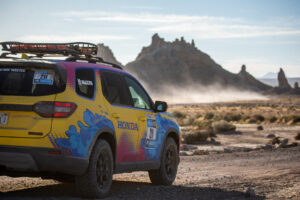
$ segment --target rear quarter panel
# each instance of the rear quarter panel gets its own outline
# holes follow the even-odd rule
[[[52,125],[52,130],[48,137],[54,147],[67,151],[69,155],[76,157],[80,157],[84,158],[88,156],[89,150],[94,138],[95,134],[97,134],[98,130],[104,127],[107,127],[114,130],[113,124],[109,119],[107,110],[104,106],[102,94],[100,90],[101,86],[98,74],[98,71],[95,67],[95,86],[94,97],[95,98],[91,99],[78,95],[75,90],[75,72],[74,68],[68,68],[68,77],[66,89],[64,93],[57,95],[56,101],[68,102],[72,102],[76,104],[77,108],[75,112],[68,118],[54,119]]]

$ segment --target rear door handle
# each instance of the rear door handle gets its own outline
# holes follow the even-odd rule
[[[112,113],[112,117],[117,119],[121,118],[120,117],[118,113]]]

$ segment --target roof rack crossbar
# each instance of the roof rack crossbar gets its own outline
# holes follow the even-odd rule
[[[110,65],[115,68],[122,69],[120,70],[124,69],[120,66],[116,64],[102,60],[104,59],[100,57],[85,58],[83,57],[74,56],[76,57],[69,57],[65,59],[65,61],[76,62],[77,60],[81,60],[88,61],[90,63],[97,63],[97,62]]]

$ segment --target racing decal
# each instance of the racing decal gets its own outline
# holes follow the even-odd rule
[[[52,73],[44,72],[36,71],[34,74],[33,80],[33,84],[40,84],[53,85],[54,74]]]
[[[80,130],[76,130],[78,129],[73,125],[69,126],[68,132],[67,130],[66,132],[66,136],[67,134],[68,138],[61,138],[55,139],[55,144],[60,148],[68,150],[71,154],[72,156],[79,157],[86,157],[88,153],[89,148],[92,141],[93,137],[100,128],[105,127],[111,128],[114,132],[114,127],[112,121],[107,118],[103,115],[94,114],[88,109],[87,108],[83,115],[84,121],[88,126],[86,126],[80,121],[76,122],[80,128]]]
[[[118,121],[118,128],[121,129],[135,130],[138,131],[138,127],[137,123],[133,123],[122,121]]]

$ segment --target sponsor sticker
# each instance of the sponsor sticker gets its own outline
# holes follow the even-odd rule
[[[77,79],[78,85],[81,85],[79,86],[84,85],[93,86],[93,82],[89,80],[85,80]]]
[[[7,125],[8,122],[8,118],[9,114],[7,113],[2,113],[1,111],[0,116],[0,125]]]
[[[148,127],[147,130],[147,134],[146,138],[150,140],[156,140],[156,128],[154,128]]]
[[[147,119],[147,130],[146,139],[149,140],[156,140],[157,133],[156,132],[156,124],[155,120],[151,119]]]
[[[33,84],[40,84],[53,85],[54,74],[53,73],[45,72],[41,72],[37,71],[34,73]]]
[[[0,72],[18,72],[23,73],[27,71],[25,69],[17,68],[0,68]]]

